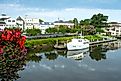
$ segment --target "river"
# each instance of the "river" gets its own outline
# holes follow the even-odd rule
[[[17,81],[120,81],[121,79],[121,41],[114,41],[116,42],[105,43],[98,45],[90,46],[90,48],[88,49],[80,50],[76,51],[58,50],[55,49],[47,51],[36,53],[34,55],[32,54],[29,55],[25,66],[24,67],[23,65],[24,69],[17,72],[19,76],[19,78],[17,78]]]

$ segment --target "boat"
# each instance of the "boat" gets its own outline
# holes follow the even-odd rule
[[[78,50],[82,49],[89,48],[89,40],[80,38],[73,38],[70,43],[69,41],[67,44],[67,50]]]
[[[85,56],[85,54],[89,54],[89,48],[87,48],[82,50],[78,50],[74,51],[76,50],[72,51],[67,51],[67,58],[71,58],[77,60],[82,60]]]

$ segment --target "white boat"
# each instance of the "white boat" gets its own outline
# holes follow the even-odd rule
[[[83,39],[79,38],[81,39],[75,38],[70,41],[72,42],[67,43],[67,49],[70,50],[78,50],[82,49],[89,48],[89,40],[85,39]]]
[[[84,58],[86,53],[87,55],[89,52],[89,48],[86,49],[74,51],[67,51],[67,58],[71,58],[76,60],[80,60]]]

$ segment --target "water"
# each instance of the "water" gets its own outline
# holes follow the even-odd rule
[[[46,52],[35,53],[35,55],[34,56],[31,52],[27,57],[27,62],[25,67],[24,65],[24,70],[20,71],[18,71],[20,78],[17,79],[17,81],[120,81],[121,77],[120,78],[121,74],[121,44],[118,40],[118,42],[107,43],[100,45],[93,46],[88,49],[80,50],[76,51],[58,50],[53,49],[52,51]]]

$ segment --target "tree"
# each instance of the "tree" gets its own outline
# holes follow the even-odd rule
[[[102,27],[106,27],[107,25],[108,16],[102,15],[104,14],[99,13],[99,14],[96,15],[96,14],[92,16],[91,21],[91,23],[90,24],[96,27],[101,28]]]
[[[96,32],[96,28],[95,30],[94,26],[90,25],[83,25],[82,28],[82,35],[94,35]]]
[[[57,32],[58,32],[57,28],[49,28],[45,30],[47,33],[52,33],[53,34]]]
[[[26,33],[31,36],[35,36],[39,34],[41,34],[41,30],[39,29],[34,29],[36,28],[32,29],[26,29]]]
[[[82,32],[83,35],[90,35],[91,33],[91,35],[95,34],[95,31],[94,26],[90,25],[90,21],[92,20],[89,19],[84,19],[86,20],[81,20],[80,23],[80,25]]]
[[[73,22],[74,24],[74,28],[78,28],[78,22],[77,18],[74,18]]]
[[[90,25],[90,21],[92,20],[88,19],[84,19],[86,20],[81,20],[80,22],[80,26],[86,25]]]
[[[69,28],[66,26],[60,25],[59,28],[58,32],[60,32],[64,34],[67,32],[65,31]]]

